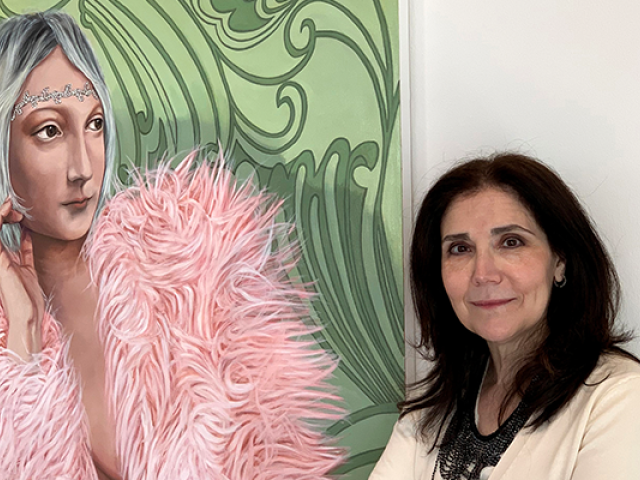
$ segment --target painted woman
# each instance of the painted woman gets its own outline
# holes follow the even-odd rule
[[[237,186],[223,164],[196,166],[192,154],[175,171],[162,167],[103,205],[115,152],[115,122],[102,72],[88,41],[69,15],[47,12],[9,18],[0,27],[0,138],[0,191],[3,246],[0,255],[0,479],[120,479],[124,480],[198,478],[263,479],[323,478],[340,462],[341,453],[310,423],[337,418],[338,412],[324,382],[334,366],[326,354],[298,338],[309,332],[302,321],[309,294],[286,280],[294,261],[292,247],[274,250],[274,238],[285,239],[289,227],[275,222],[278,204],[246,186]]]

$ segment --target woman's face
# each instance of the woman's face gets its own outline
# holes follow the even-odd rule
[[[10,179],[15,192],[31,218],[25,218],[22,223],[35,233],[61,240],[77,240],[87,234],[97,207],[105,168],[105,152],[103,126],[103,113],[101,102],[90,94],[81,100],[73,96],[62,98],[58,104],[53,100],[39,102],[35,109],[30,103],[22,107],[22,113],[16,115],[10,126],[9,165]],[[18,101],[22,100],[26,91],[31,95],[40,95],[45,88],[62,92],[69,83],[72,89],[83,89],[88,80],[67,58],[61,48],[57,46],[28,76],[21,90]]]
[[[551,251],[545,234],[526,207],[513,195],[497,188],[488,188],[476,193],[455,199],[446,211],[441,224],[442,276],[444,286],[456,315],[464,326],[487,341],[490,347],[518,348],[525,344],[535,329],[545,318],[554,278],[559,281],[564,277],[564,262]]]

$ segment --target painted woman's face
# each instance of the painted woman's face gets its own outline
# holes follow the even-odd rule
[[[68,60],[61,48],[57,47],[27,77],[16,104],[20,104],[26,93],[30,96],[42,95],[45,88],[49,92],[70,92],[75,94],[38,102],[34,107],[30,102],[22,106],[10,124],[9,169],[12,186],[22,205],[27,208],[30,218],[25,218],[22,223],[34,233],[60,240],[78,240],[88,233],[97,206],[105,170],[104,122],[101,102],[93,95],[81,95],[76,92],[85,91],[86,84],[93,89],[87,78]]]

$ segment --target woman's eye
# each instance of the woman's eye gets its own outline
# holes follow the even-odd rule
[[[104,121],[102,117],[98,117],[91,120],[88,125],[88,129],[92,131],[97,132],[102,131],[104,125]]]
[[[453,244],[449,249],[449,253],[453,255],[460,255],[469,252],[470,250],[468,246],[463,244]]]
[[[508,248],[515,248],[520,246],[524,244],[523,243],[521,239],[514,237],[507,237],[503,242],[503,246],[507,247]]]
[[[39,138],[43,140],[50,140],[58,136],[62,135],[61,131],[56,125],[50,124],[46,125],[36,132],[35,135]]]

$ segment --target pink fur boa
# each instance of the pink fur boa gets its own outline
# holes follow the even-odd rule
[[[60,341],[61,336],[58,324],[46,313],[43,322],[43,350],[29,362],[23,361],[6,348],[8,326],[4,312],[0,310],[0,480],[27,480],[44,479],[67,480],[98,480],[91,456],[88,440],[88,432],[85,412],[81,402],[80,388],[73,368],[68,359],[67,348]]]
[[[323,436],[318,424],[340,419],[339,399],[325,383],[336,364],[312,339],[313,330],[303,323],[310,294],[287,279],[295,264],[295,250],[287,241],[291,226],[275,221],[281,204],[245,185],[239,187],[220,162],[194,168],[194,153],[173,170],[163,167],[138,179],[137,185],[117,194],[105,207],[85,247],[92,275],[99,288],[98,327],[106,358],[106,393],[116,428],[117,448],[124,480],[218,479],[222,480],[323,479],[341,462],[344,452]],[[44,363],[48,366],[22,365],[5,351],[0,357],[1,372],[0,467],[33,462],[35,469],[6,478],[94,479],[95,473],[86,470],[87,434],[75,378],[65,360],[64,349],[59,347]],[[24,441],[52,432],[51,441],[66,450],[53,456],[39,449],[16,456],[12,434],[18,427],[29,431]],[[27,394],[14,393],[33,370],[37,372]],[[52,476],[44,463],[49,461],[65,465]],[[44,411],[29,409],[39,397]],[[9,405],[12,409],[10,422],[6,422]]]

